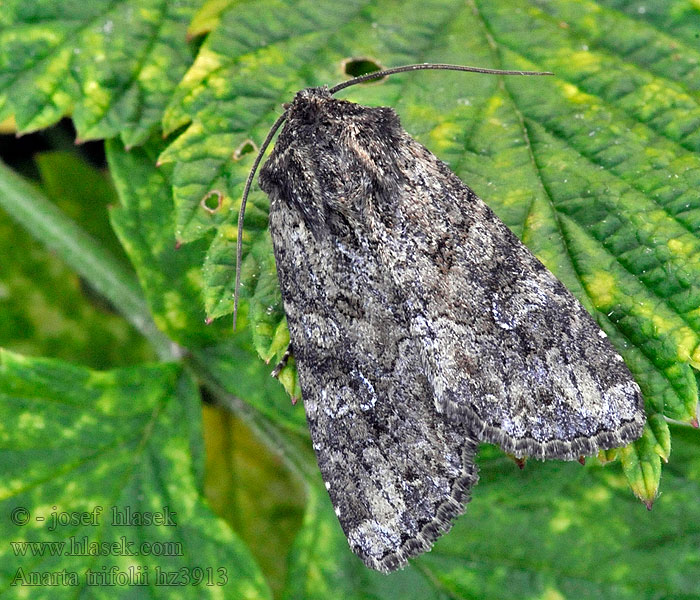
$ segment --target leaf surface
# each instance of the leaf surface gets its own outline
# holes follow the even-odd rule
[[[427,72],[404,74],[341,92],[339,96],[363,104],[395,107],[405,128],[451,166],[592,312],[627,362],[644,393],[648,413],[695,424],[698,399],[695,369],[700,363],[700,206],[696,191],[700,181],[700,126],[698,51],[693,43],[700,30],[698,11],[682,0],[668,2],[541,0],[377,3],[357,0],[337,4],[299,1],[291,3],[210,3],[200,26],[213,28],[165,115],[167,129],[186,128],[161,156],[161,161],[175,161],[173,177],[178,239],[197,239],[212,228],[219,228],[204,263],[207,313],[214,318],[231,313],[233,304],[236,208],[253,153],[232,159],[234,148],[260,144],[280,108],[299,88],[342,80],[344,60],[366,56],[385,66],[418,62],[447,62],[511,69],[550,70],[555,77],[524,78]],[[242,297],[250,303],[249,317],[259,355],[267,360],[281,357],[284,323],[278,295],[272,294],[275,272],[265,253],[271,250],[265,227],[265,197],[254,190],[245,229]],[[655,497],[660,475],[658,445],[640,442],[622,458],[633,486],[647,503]],[[200,204],[212,188],[223,192],[223,210],[212,216]],[[633,454],[646,465],[654,480],[642,485],[630,463]]]
[[[387,576],[367,570],[351,553],[320,481],[309,499],[304,524],[291,554],[286,598],[331,599],[433,599],[478,598],[486,600],[557,599],[649,600],[662,597],[689,600],[697,595],[697,575],[700,565],[695,549],[700,541],[700,530],[692,513],[700,486],[700,434],[686,427],[674,427],[676,467],[667,469],[661,496],[649,512],[626,491],[627,483],[618,465],[582,467],[575,463],[529,461],[522,471],[493,447],[482,447],[479,457],[480,481],[464,514],[458,519],[449,534],[439,539],[432,551],[412,561],[405,570]]]
[[[193,0],[143,0],[37,1],[9,0],[4,2],[0,22],[0,119],[13,113],[20,133],[50,126],[68,113],[73,117],[79,137],[84,140],[120,136],[128,146],[143,142],[161,119],[164,106],[192,59],[186,37],[187,26],[198,3]]]
[[[155,598],[171,598],[171,588],[156,584],[157,570],[197,576],[196,568],[211,569],[214,585],[193,585],[192,580],[178,586],[179,598],[228,597],[255,599],[270,597],[266,584],[245,546],[202,501],[203,467],[199,397],[191,379],[178,365],[164,364],[98,372],[47,359],[30,359],[3,350],[0,354],[0,423],[2,486],[0,501],[5,518],[0,525],[0,538],[6,541],[0,550],[0,590],[8,594],[12,580],[21,572],[78,572],[78,585],[57,588],[48,584],[34,589],[31,596],[39,598],[75,597],[77,590],[89,598],[127,598],[140,588],[129,585],[88,585],[86,569],[100,573],[103,567],[127,573],[130,566],[149,573],[148,593]],[[171,517],[159,524],[135,526],[128,513],[171,513]],[[95,515],[82,522],[65,521],[52,515],[66,512]],[[23,543],[55,542],[53,549],[27,546]],[[86,549],[97,543],[98,554]]]

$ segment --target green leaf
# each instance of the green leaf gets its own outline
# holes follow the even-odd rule
[[[205,0],[192,20],[188,29],[188,34],[193,37],[205,33],[207,33],[216,28],[220,22],[220,14],[224,11],[231,5],[233,0]]]
[[[654,451],[664,462],[668,462],[671,449],[671,436],[668,424],[661,415],[655,414],[648,417],[647,425],[654,438],[654,443],[653,447]]]
[[[386,576],[365,569],[359,559],[351,554],[319,479],[310,493],[304,524],[291,553],[286,598],[332,599],[359,598],[391,599],[456,598],[519,600],[523,598],[620,600],[646,598],[692,598],[696,596],[700,534],[695,523],[700,482],[700,433],[687,427],[674,429],[676,467],[665,473],[663,493],[649,512],[626,492],[626,482],[617,465],[582,467],[575,463],[529,461],[523,471],[493,447],[482,447],[479,458],[480,480],[464,515],[458,519],[450,533],[439,539],[432,551],[410,562],[406,570]]]
[[[301,388],[296,369],[296,363],[293,355],[290,355],[287,360],[287,364],[279,371],[277,378],[291,398],[293,406],[301,396]],[[284,329],[287,333],[286,337],[288,338],[288,333],[285,322],[281,325],[284,325]]]
[[[129,257],[134,265],[148,301],[156,324],[173,339],[190,350],[202,377],[214,381],[228,393],[243,399],[275,422],[299,431],[306,432],[303,410],[294,409],[279,383],[269,375],[272,369],[257,359],[251,329],[247,327],[247,306],[243,306],[239,319],[239,332],[234,337],[230,320],[206,325],[202,295],[201,264],[207,245],[207,239],[178,246],[173,233],[173,214],[169,168],[154,166],[163,142],[153,142],[127,152],[119,142],[112,141],[107,144],[107,155],[122,204],[111,211],[112,223]],[[286,349],[286,341],[282,340],[276,347],[283,353]],[[263,253],[259,256],[271,262],[271,255]],[[276,288],[272,288],[273,293],[280,294]]]
[[[242,237],[243,258],[241,266],[241,277],[240,298],[245,299],[254,299],[259,286],[266,298],[261,298],[257,303],[261,305],[271,302],[280,302],[280,296],[270,297],[270,278],[277,279],[273,261],[272,268],[269,262],[272,252],[272,243],[267,229],[268,223],[268,215],[266,203],[260,204],[260,197],[250,198],[246,212],[246,227]],[[237,224],[229,223],[220,226],[205,258],[203,275],[206,283],[205,300],[207,313],[210,318],[214,319],[233,313],[235,283]],[[276,307],[273,311],[279,323],[281,318]],[[260,350],[265,354],[266,350]]]
[[[21,568],[25,574],[67,571],[78,573],[78,586],[58,588],[48,585],[33,588],[32,598],[75,597],[77,592],[91,598],[133,598],[135,587],[128,585],[86,586],[86,569],[98,572],[115,567],[121,572],[147,567],[149,575],[148,593],[155,598],[171,597],[170,588],[156,585],[156,570],[178,572],[183,566],[212,568],[214,582],[225,573],[226,585],[179,585],[178,597],[201,597],[270,598],[269,591],[247,549],[223,522],[202,502],[201,420],[198,395],[191,379],[177,365],[165,364],[97,372],[53,360],[25,358],[2,350],[0,356],[0,434],[2,445],[0,467],[4,484],[0,496],[3,518],[0,528],[0,537],[6,542],[0,550],[0,586],[6,590]],[[170,512],[169,524],[130,526],[117,521],[116,511],[124,515],[127,509],[134,513]],[[71,541],[119,545],[139,554],[129,555],[115,548],[99,555],[69,553]],[[72,522],[52,528],[52,514],[65,512],[97,515],[83,522]],[[16,550],[26,542],[66,544],[39,557],[35,549]],[[169,556],[141,545],[174,543]],[[29,515],[26,523],[11,520],[12,515]]]
[[[279,360],[286,350],[289,343],[289,337],[276,274],[275,263],[270,237],[264,236],[248,251],[243,268],[247,274],[248,269],[254,269],[257,276],[246,277],[246,281],[252,281],[254,286],[250,294],[248,319],[254,325],[252,330],[253,342],[257,352],[267,363],[274,358]]]
[[[668,462],[671,449],[671,437],[668,425],[662,416],[658,414],[652,414],[648,418],[641,438],[619,451],[623,470],[634,493],[639,498],[650,508],[658,495],[661,476],[662,461]]]
[[[4,3],[0,23],[0,119],[14,112],[19,132],[27,132],[49,126],[70,113],[82,140],[120,136],[128,146],[141,143],[160,121],[164,107],[191,60],[191,53],[186,40],[186,28],[198,2],[191,0],[164,2],[157,0],[131,0],[116,2],[109,0],[92,0],[88,2],[41,0],[37,1],[10,0]]]
[[[209,345],[222,337],[226,325],[222,323],[204,327],[206,321],[201,296],[201,263],[207,248],[207,239],[180,247],[175,241],[169,172],[167,168],[156,169],[156,159],[163,142],[151,142],[142,147],[126,151],[122,144],[111,140],[106,146],[109,165],[122,203],[111,211],[112,224],[136,271],[147,299],[155,322],[169,337],[185,347],[194,348]]]
[[[700,204],[697,196],[700,168],[700,120],[697,36],[700,29],[700,14],[684,1],[482,0],[437,2],[371,3],[360,0],[338,3],[298,1],[210,3],[197,30],[212,29],[165,115],[165,129],[185,128],[161,156],[161,161],[175,161],[173,177],[178,239],[197,239],[215,226],[219,229],[205,260],[206,309],[212,319],[232,312],[236,208],[252,157],[231,160],[233,150],[251,141],[260,144],[284,102],[302,87],[342,80],[344,59],[361,56],[386,66],[416,62],[447,62],[502,68],[554,71],[554,78],[495,77],[438,72],[404,74],[342,92],[339,96],[364,104],[394,106],[408,131],[449,164],[580,299],[620,351],[643,390],[649,415],[695,423],[699,395],[694,371],[700,364]],[[249,325],[255,333],[257,352],[267,360],[278,353],[285,321],[271,289],[275,270],[260,255],[270,245],[264,230],[265,198],[254,190],[243,239],[244,257],[241,297],[250,302]],[[225,190],[222,210],[213,217],[200,204],[212,189]],[[658,460],[670,446],[665,442],[654,445],[648,460]]]
[[[648,423],[644,429],[642,437],[624,448],[620,449],[620,458],[625,475],[635,495],[646,504],[650,510],[658,494],[661,475],[661,459],[656,449],[658,445],[651,427]]]

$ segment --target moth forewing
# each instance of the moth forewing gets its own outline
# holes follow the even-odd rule
[[[474,460],[478,441],[494,442],[513,455],[570,460],[630,442],[640,436],[645,419],[641,394],[624,362],[586,310],[494,214],[448,167],[403,130],[393,109],[366,107],[332,97],[346,83],[333,87],[301,90],[275,125],[285,122],[271,155],[260,171],[260,185],[270,198],[270,226],[280,286],[312,441],[326,486],[351,548],[368,566],[386,572],[402,567],[408,558],[425,551],[463,509],[478,475]]]

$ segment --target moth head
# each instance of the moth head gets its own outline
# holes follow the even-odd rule
[[[293,100],[286,108],[287,119],[295,118],[301,121],[307,121],[311,123],[317,119],[318,112],[327,101],[333,99],[327,86],[302,89],[296,94]]]
[[[372,121],[390,121],[398,125],[398,119],[392,109],[386,108],[378,108],[374,109],[333,97],[327,86],[307,88],[298,92],[291,103],[286,108],[285,115],[286,121],[280,137],[287,138],[286,143],[291,142],[290,137],[299,143],[313,143],[313,139],[319,133],[329,135],[340,142],[349,133],[348,126],[352,119],[357,118],[363,121],[362,126],[366,128],[372,126]]]

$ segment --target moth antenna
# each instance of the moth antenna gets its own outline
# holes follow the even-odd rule
[[[340,83],[330,88],[329,92],[333,94],[348,87],[370,80],[375,79],[402,72],[420,70],[450,70],[502,75],[554,75],[550,72],[528,71],[504,70],[492,69],[460,65],[446,64],[422,63],[395,67],[362,75]]]
[[[265,152],[276,132],[285,120],[287,115],[287,110],[274,122],[259,150],[247,179],[244,190],[239,211],[237,235],[236,270],[234,293],[233,330],[236,330],[237,315],[240,283],[240,274],[242,258],[242,242],[244,215],[247,200],[254,176]]]

